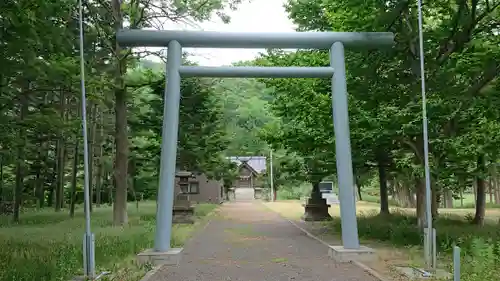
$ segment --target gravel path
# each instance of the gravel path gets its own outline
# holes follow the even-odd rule
[[[164,266],[153,277],[150,281],[222,281],[226,280],[237,281],[374,281],[377,280],[352,264],[339,264],[328,258],[325,246],[307,236],[294,226],[259,203],[241,202],[224,204],[221,208],[220,214],[214,218],[204,230],[197,233],[185,246],[183,255],[179,267]]]

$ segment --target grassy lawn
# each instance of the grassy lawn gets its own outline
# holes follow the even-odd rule
[[[450,254],[453,245],[457,244],[462,248],[463,258],[462,262],[463,280],[469,281],[490,280],[496,280],[500,275],[498,264],[500,264],[500,227],[497,223],[500,217],[500,209],[487,209],[486,214],[486,225],[482,227],[471,225],[466,218],[470,218],[474,211],[470,209],[440,209],[440,216],[435,222],[439,255],[438,262],[441,267],[448,269],[451,265]],[[392,271],[393,265],[406,264],[418,266],[423,266],[423,254],[421,249],[423,238],[421,233],[416,226],[415,209],[391,208],[392,216],[378,216],[379,204],[358,201],[357,205],[358,221],[358,230],[361,243],[376,249],[379,259],[367,265],[397,281],[401,279]],[[330,244],[340,244],[340,235],[341,229],[339,205],[333,205],[329,211],[334,219],[330,222],[299,223],[300,225]],[[302,201],[279,201],[264,203],[271,209],[292,220],[298,220],[303,213]]]
[[[82,209],[78,209],[74,219],[70,219],[67,212],[56,213],[52,210],[33,211],[21,214],[21,223],[15,225],[10,223],[10,217],[0,217],[0,280],[31,281],[68,280],[73,276],[80,274],[82,269],[82,239],[84,232],[84,215]],[[145,249],[153,246],[156,206],[155,202],[141,202],[138,209],[133,203],[128,206],[129,224],[122,227],[112,227],[112,207],[107,206],[99,208],[94,208],[92,215],[92,231],[95,235],[95,251],[97,271],[112,271],[108,280],[139,280],[147,269],[138,267],[135,263],[135,255]],[[172,246],[182,246],[198,224],[193,225],[174,225],[172,239]],[[199,204],[195,210],[195,214],[199,220],[215,209],[218,205],[208,204]]]
[[[459,209],[475,209],[475,198],[474,194],[468,193],[463,193],[463,199],[453,199],[453,207]],[[379,203],[380,201],[380,197],[378,194],[378,191],[373,192],[362,192],[362,198],[364,202]],[[490,200],[489,193],[486,196],[486,204],[488,208],[500,208],[500,205],[496,204]],[[395,205],[396,203],[394,200],[390,199],[390,203]]]
[[[296,200],[287,200],[285,201],[267,202],[267,205],[288,217],[294,219],[300,218],[303,213],[302,201]],[[378,203],[359,201],[356,205],[356,210],[358,214],[367,215],[378,213],[380,207]],[[450,209],[440,208],[439,213],[446,216],[452,216],[454,215],[462,217],[469,216],[474,214],[474,209],[466,208],[448,208]],[[491,208],[486,210],[486,215],[485,219],[491,222],[498,222],[500,218],[500,209],[496,208]],[[413,215],[415,214],[415,208],[407,208],[391,207],[391,211],[396,212],[400,212]],[[340,205],[332,205],[329,209],[329,214],[335,217],[340,217]]]

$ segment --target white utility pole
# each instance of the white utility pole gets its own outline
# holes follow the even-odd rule
[[[273,161],[272,150],[271,148],[270,155],[270,178],[271,196],[271,202],[274,202],[274,190],[273,173]]]
[[[423,133],[424,158],[425,180],[425,192],[426,198],[425,202],[426,212],[427,229],[424,235],[424,249],[426,265],[429,267],[434,267],[433,257],[433,253],[435,246],[432,239],[434,230],[433,229],[431,201],[430,173],[428,151],[428,124],[426,102],[425,79],[424,56],[423,29],[422,2],[421,0],[417,0],[418,8],[418,20],[419,40],[420,62],[421,93],[422,97],[422,111]]]
[[[89,180],[89,156],[87,128],[86,107],[85,75],[84,45],[83,16],[83,7],[82,0],[79,0],[79,37],[80,59],[81,90],[82,122],[83,145],[84,149],[83,157],[84,159],[84,202],[85,224],[85,231],[83,243],[83,253],[84,273],[85,277],[93,279],[95,278],[95,256],[94,235],[91,231],[90,214],[90,206],[91,202]]]

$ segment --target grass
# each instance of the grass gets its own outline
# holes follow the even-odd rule
[[[285,201],[278,201],[273,203],[276,208],[288,214],[293,218],[299,218],[304,213],[301,207],[299,212],[297,209],[303,202],[298,200],[287,200]],[[469,208],[450,208],[448,209],[440,208],[439,213],[446,216],[454,215],[458,217],[469,217],[474,215],[474,210]],[[356,210],[358,214],[378,212],[379,208],[379,204],[373,202],[359,201],[356,206]],[[485,220],[495,224],[500,221],[500,209],[496,208],[487,208]],[[391,211],[411,215],[415,215],[415,208],[407,208],[391,207]],[[339,205],[334,205],[328,210],[333,217],[340,217],[340,209]]]
[[[488,209],[486,216],[487,221],[485,226],[481,227],[470,224],[472,209],[440,209],[440,217],[434,222],[437,230],[437,243],[441,265],[448,269],[451,263],[450,253],[454,245],[459,245],[462,250],[463,259],[462,261],[462,281],[496,280],[500,274],[499,266],[500,260],[500,226],[497,222],[500,217],[500,209]],[[357,206],[358,218],[358,231],[362,242],[375,248],[385,255],[380,257],[388,267],[402,262],[402,257],[406,258],[406,264],[422,266],[422,254],[419,249],[423,242],[423,237],[416,225],[415,210],[407,209],[391,208],[392,215],[388,216],[378,215],[378,204],[364,202],[358,202]],[[341,228],[339,205],[330,207],[330,213],[334,219],[330,222],[320,223],[321,232],[317,233],[331,239],[334,235],[337,243]],[[297,219],[304,213],[299,201],[283,201],[272,203],[265,203],[272,209],[291,219]],[[387,274],[388,270],[380,268],[382,272]]]
[[[51,210],[32,211],[23,213],[19,224],[12,224],[9,217],[0,216],[0,280],[31,281],[41,281],[68,280],[73,276],[81,274],[82,268],[82,238],[84,231],[84,217],[83,212],[80,208],[72,220],[66,212],[55,213]],[[154,231],[156,208],[155,202],[142,202],[137,210],[132,203],[129,207],[129,224],[122,227],[112,227],[112,207],[93,208],[91,228],[95,236],[95,256],[98,271],[113,271],[108,280],[138,280],[140,276],[144,274],[144,270],[137,267],[133,261],[136,253],[152,246],[154,237]],[[194,225],[174,225],[172,236],[172,246],[181,246],[190,236],[194,229]],[[204,204],[196,205],[195,215],[200,218],[205,216],[218,205]]]
[[[474,194],[468,193],[463,193],[463,201],[460,199],[453,199],[453,205],[454,209],[475,209],[475,199]],[[373,191],[366,191],[362,193],[362,198],[364,202],[376,203],[380,203],[380,198],[378,189]],[[500,205],[492,202],[490,200],[489,194],[487,194],[487,208],[500,208]],[[397,201],[389,197],[390,205],[394,206],[398,206]]]
[[[272,259],[272,262],[277,263],[284,263],[288,261],[288,259],[284,258],[276,258]]]

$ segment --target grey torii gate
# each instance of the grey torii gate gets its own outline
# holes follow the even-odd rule
[[[344,47],[376,48],[393,45],[394,35],[388,32],[361,33],[341,32],[300,32],[278,33],[249,33],[189,31],[122,30],[117,33],[117,41],[123,47],[168,47],[167,56],[167,69],[162,136],[156,234],[155,239],[154,252],[168,252],[175,249],[170,248],[175,178],[179,115],[180,91],[180,77],[226,77],[281,78],[332,78],[332,99],[334,130],[336,141],[336,157],[341,215],[343,248],[353,250],[360,249],[357,226],[349,126],[344,51]],[[181,65],[182,47],[219,48],[241,48],[330,49],[330,67],[259,67],[249,66],[227,67],[185,66]]]

